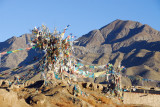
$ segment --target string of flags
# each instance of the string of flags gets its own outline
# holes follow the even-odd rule
[[[156,80],[149,79],[141,77],[142,78],[140,78],[136,76],[127,75],[123,74],[126,70],[127,69],[123,66],[120,66],[119,69],[121,73],[122,76],[130,78],[132,80],[136,79],[137,80],[149,81],[154,82],[160,82],[160,81]],[[81,67],[79,68],[84,67],[88,67],[93,69],[97,68],[96,69],[98,68],[105,69],[107,68],[108,69],[112,69],[113,67],[113,65],[109,63],[106,65],[95,66],[91,65],[83,65],[82,63],[78,63],[77,66]],[[113,70],[115,69],[111,70],[108,72],[111,74],[121,75]],[[98,74],[100,74],[105,71],[101,71],[103,72],[94,73],[97,75]],[[82,72],[84,70],[78,70]],[[106,67],[108,66],[109,68]],[[82,74],[84,74],[83,72]]]
[[[35,46],[31,46],[33,47],[23,48],[22,48],[10,51],[2,52],[0,54],[0,66],[1,64],[1,59],[2,55],[14,53],[24,50],[36,49],[35,48]],[[0,73],[0,76],[3,76],[9,74],[7,73]]]
[[[112,69],[110,68],[114,66],[113,65],[109,63],[106,65],[100,66],[86,65],[83,64],[79,62],[75,65],[77,65],[77,67],[75,67],[75,71],[74,72],[79,74],[77,77],[77,78],[81,77],[86,78],[93,78],[101,76],[102,78],[102,76],[105,77],[108,73],[110,74],[114,74],[118,75],[120,74],[114,71],[115,70],[111,71],[110,70],[107,74],[107,71],[105,71],[94,73],[88,71],[84,71],[80,68],[83,66],[91,68],[98,68],[98,67],[102,68],[102,67],[104,68],[108,66],[109,68],[106,69]],[[147,81],[156,82],[160,82],[160,81],[150,79],[135,77],[137,76],[131,76],[122,74],[122,76],[130,78],[132,81],[133,79]],[[24,66],[19,66],[13,69],[11,70],[15,71],[23,67]],[[127,69],[123,66],[121,66],[120,69],[121,72],[125,72],[122,70],[126,70]],[[0,73],[0,76],[3,76],[8,74],[10,73]],[[55,73],[55,78],[58,78],[61,79],[57,76],[59,75]],[[29,73],[26,73],[27,74],[22,76],[24,77],[25,76]],[[67,75],[68,75],[65,71],[64,73]],[[35,69],[30,69],[30,71],[33,70]],[[38,71],[37,73],[39,73]]]
[[[130,78],[131,80],[142,80],[142,81],[147,81],[148,82],[148,81],[151,81],[151,82],[157,82],[157,83],[160,82],[160,80],[147,79],[147,78],[143,78],[143,77],[140,78],[138,76],[125,75],[125,74],[123,74],[126,71],[126,68],[124,66],[120,66],[118,67],[120,69],[122,76]],[[94,65],[86,61],[84,61],[84,60],[77,58],[73,56],[75,58],[78,60],[82,62],[87,63],[87,65],[84,65],[86,67],[92,68],[95,69],[95,68],[101,68],[102,69],[105,68],[105,66],[108,66],[109,65],[109,66],[113,66],[112,64],[108,63],[107,65],[100,65],[100,66],[97,66],[98,65],[94,66]],[[76,52],[73,50],[74,53]],[[115,72],[112,72],[112,73],[115,73]],[[74,48],[73,49],[74,49]]]
[[[14,53],[24,50],[36,49],[35,48],[35,46],[31,47],[25,48],[16,49],[18,50],[8,51],[0,53],[0,55],[2,55]]]

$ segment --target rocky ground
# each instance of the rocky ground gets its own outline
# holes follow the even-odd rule
[[[114,97],[112,97],[106,93],[103,93],[104,85],[87,82],[88,83],[78,82],[74,82],[62,80],[58,80],[50,81],[51,82],[47,84],[49,85],[45,85],[45,81],[41,80],[35,82],[33,81],[28,81],[24,84],[20,85],[10,85],[9,87],[9,84],[7,80],[1,80],[0,83],[0,101],[1,107],[31,107],[29,106],[38,107],[87,107],[135,107],[140,106],[136,105],[124,105],[118,98]],[[74,87],[75,83],[78,86],[82,93],[78,93],[74,96]]]

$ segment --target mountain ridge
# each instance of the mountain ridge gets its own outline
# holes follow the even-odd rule
[[[114,39],[118,40],[120,41],[114,41],[117,42],[121,42],[122,40],[121,41],[119,40],[126,36],[135,36],[135,34],[137,34],[141,35],[141,33],[146,33],[146,32],[148,33],[148,31],[151,35],[152,36],[155,34],[159,36],[160,36],[160,32],[151,28],[149,25],[144,24],[144,25],[138,22],[132,21],[128,21],[116,20],[111,23],[99,29],[95,30],[89,32],[88,34],[84,35],[78,39],[76,40],[80,40],[81,38],[82,45],[80,45],[81,47],[84,43],[82,42],[85,41],[87,39],[88,35],[94,35],[90,33],[95,33],[93,32],[98,31],[100,36],[101,34],[105,40],[105,43],[109,44],[113,44]],[[148,41],[152,41],[155,40],[159,41],[160,39],[158,38],[159,39],[155,38],[151,38],[154,40],[149,39]],[[148,39],[144,37],[143,38],[139,38],[139,39],[144,40]],[[82,41],[82,37],[86,38]],[[130,37],[127,37],[123,39],[127,39]],[[111,36],[114,34],[115,34],[115,36]],[[104,42],[103,40],[102,43]],[[150,35],[146,35],[148,36]],[[136,39],[135,37],[134,39]],[[117,34],[119,35],[116,35]]]

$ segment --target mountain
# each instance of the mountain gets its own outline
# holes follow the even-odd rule
[[[84,35],[76,40],[75,47],[75,55],[86,61],[90,63],[101,65],[108,63],[108,62],[114,64],[117,68],[120,64],[126,67],[127,69],[128,70],[124,73],[127,75],[140,76],[144,78],[156,80],[160,80],[160,32],[152,28],[148,25],[139,23],[140,22],[126,20],[128,21],[119,20],[115,20],[109,24],[99,29],[91,31],[87,34]],[[140,82],[135,84],[140,85]]]
[[[128,21],[119,20],[115,20],[109,24],[99,29],[91,31],[87,34],[84,35],[76,40],[74,44],[74,55],[79,58],[89,63],[92,63],[98,65],[103,65],[109,63],[107,62],[114,64],[115,67],[119,66],[120,64],[126,67],[128,69],[123,73],[126,75],[139,76],[148,79],[156,80],[160,80],[160,32],[152,28],[148,25],[139,23],[139,22],[127,20]],[[15,74],[21,75],[25,73],[25,71],[29,71],[29,69],[34,68],[34,66],[43,55],[44,54],[36,49],[32,49],[28,51],[24,50],[16,53],[7,54],[2,56],[2,62],[0,66],[0,72],[9,73],[9,75],[4,76],[0,78],[8,78]],[[13,37],[3,42],[0,42],[0,52],[9,51],[21,48],[25,48],[29,47],[28,44],[31,38],[31,34],[25,34],[19,37]],[[122,81],[127,84],[131,84],[131,79],[126,78]],[[145,82],[145,85],[151,85],[155,86],[159,83],[151,82]],[[132,84],[138,85],[142,85],[141,81],[132,81]],[[94,81],[98,83],[102,82],[103,78],[97,79]],[[18,67],[22,67],[16,71],[12,70]],[[39,58],[34,61],[37,57]]]

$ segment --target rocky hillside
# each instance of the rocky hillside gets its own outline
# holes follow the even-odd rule
[[[131,21],[115,20],[109,24],[99,29],[91,31],[88,34],[84,35],[76,40],[75,47],[75,55],[88,62],[100,65],[105,64],[109,62],[117,66],[121,63],[121,65],[124,65],[127,69],[126,73],[124,74],[131,75],[138,75],[145,78],[156,80],[160,80],[160,32],[156,30],[155,30],[148,25],[139,23],[140,22]]]
[[[42,54],[42,52],[39,52],[39,51],[35,49],[30,49],[32,50],[24,50],[14,53],[2,55],[1,58],[0,72],[3,72],[11,74],[12,75],[5,75],[5,76],[1,77],[0,78],[2,78],[6,76],[7,76],[7,77],[15,74],[18,74],[28,69],[30,65],[32,65],[38,61],[39,60],[34,60],[35,57],[39,57],[39,59],[41,58]],[[23,35],[19,37],[13,37],[3,42],[0,42],[0,52],[4,52],[11,51],[19,49],[27,48],[30,47],[28,44],[30,40],[31,35],[30,34],[27,34]],[[21,67],[21,69],[19,71],[13,72],[17,67]]]

